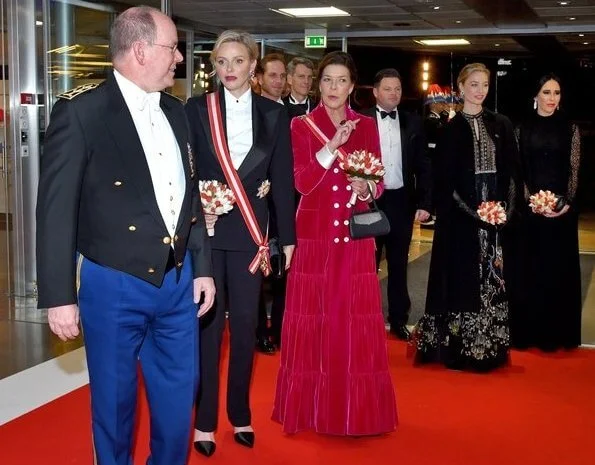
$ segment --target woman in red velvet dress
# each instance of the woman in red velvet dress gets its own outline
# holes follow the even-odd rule
[[[385,326],[381,308],[381,297],[375,262],[374,239],[351,240],[348,229],[348,220],[353,209],[360,211],[368,209],[368,201],[382,193],[383,185],[350,178],[339,168],[338,147],[347,153],[363,149],[376,154],[380,154],[379,139],[374,120],[351,110],[347,102],[356,82],[356,71],[352,58],[344,52],[332,52],[323,59],[319,67],[321,103],[309,116],[330,141],[325,144],[317,138],[303,119],[294,118],[291,125],[296,187],[302,196],[296,219],[298,245],[288,277],[286,304],[281,341],[281,364],[278,376],[273,419],[281,423],[286,434],[306,430],[335,435],[371,435],[394,431],[397,421],[394,391],[388,367]],[[353,207],[349,202],[353,191],[359,196]]]

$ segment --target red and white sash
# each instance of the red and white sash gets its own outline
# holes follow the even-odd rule
[[[268,233],[263,235],[249,200],[236,170],[233,165],[227,144],[222,119],[221,109],[219,103],[219,92],[214,92],[206,95],[211,135],[214,145],[217,157],[228,184],[234,193],[237,204],[252,238],[258,247],[257,253],[249,266],[249,270],[253,275],[260,269],[266,277],[271,271],[269,256]]]
[[[303,115],[298,118],[302,119],[317,139],[321,142],[323,146],[327,144],[330,139],[326,136],[309,115]],[[340,146],[337,150],[339,151],[341,157],[347,158],[347,153]]]

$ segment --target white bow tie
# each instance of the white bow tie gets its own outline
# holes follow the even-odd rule
[[[160,111],[160,99],[161,95],[160,92],[152,92],[142,95],[138,100],[138,107],[141,112],[148,106],[155,111]]]

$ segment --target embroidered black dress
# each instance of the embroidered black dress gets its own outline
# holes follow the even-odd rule
[[[485,110],[477,115],[458,114],[446,127],[438,148],[439,152],[436,181],[437,197],[437,219],[432,254],[425,313],[414,330],[414,342],[416,349],[416,363],[438,361],[450,368],[477,371],[488,371],[504,364],[508,361],[509,338],[508,307],[503,275],[502,229],[481,221],[475,211],[483,201],[498,201],[503,203],[509,216],[514,210],[518,168],[517,150],[511,123],[506,117]]]
[[[549,218],[533,213],[528,207],[524,216],[524,272],[520,283],[524,290],[522,305],[515,305],[511,317],[511,333],[513,345],[520,348],[537,347],[547,351],[578,346],[581,341],[581,291],[578,237],[578,215],[574,205],[577,188],[580,157],[580,137],[577,127],[571,124],[562,113],[556,112],[553,116],[545,117],[535,114],[520,125],[517,132],[525,184],[525,206],[529,201],[529,195],[542,190],[549,190],[565,199],[571,209],[565,214],[556,218]]]

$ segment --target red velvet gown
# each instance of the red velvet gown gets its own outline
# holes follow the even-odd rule
[[[351,240],[348,230],[348,220],[352,211],[348,204],[352,191],[346,176],[340,169],[337,159],[328,171],[318,163],[315,155],[323,146],[301,119],[295,117],[291,124],[296,186],[302,196],[297,213],[297,246],[288,278],[286,302],[281,341],[281,366],[278,374],[273,419],[283,424],[284,433],[292,433],[310,429],[320,433],[339,435],[372,435],[393,431],[397,423],[394,389],[388,369],[387,342],[375,261],[375,244],[373,239]],[[347,119],[361,119],[349,140],[342,148],[347,152],[365,149],[376,154],[380,153],[378,133],[374,120],[347,109]],[[329,140],[336,130],[324,107],[320,104],[310,115]],[[358,200],[355,207],[358,211],[368,209],[368,204]],[[379,183],[377,196],[384,187]]]

